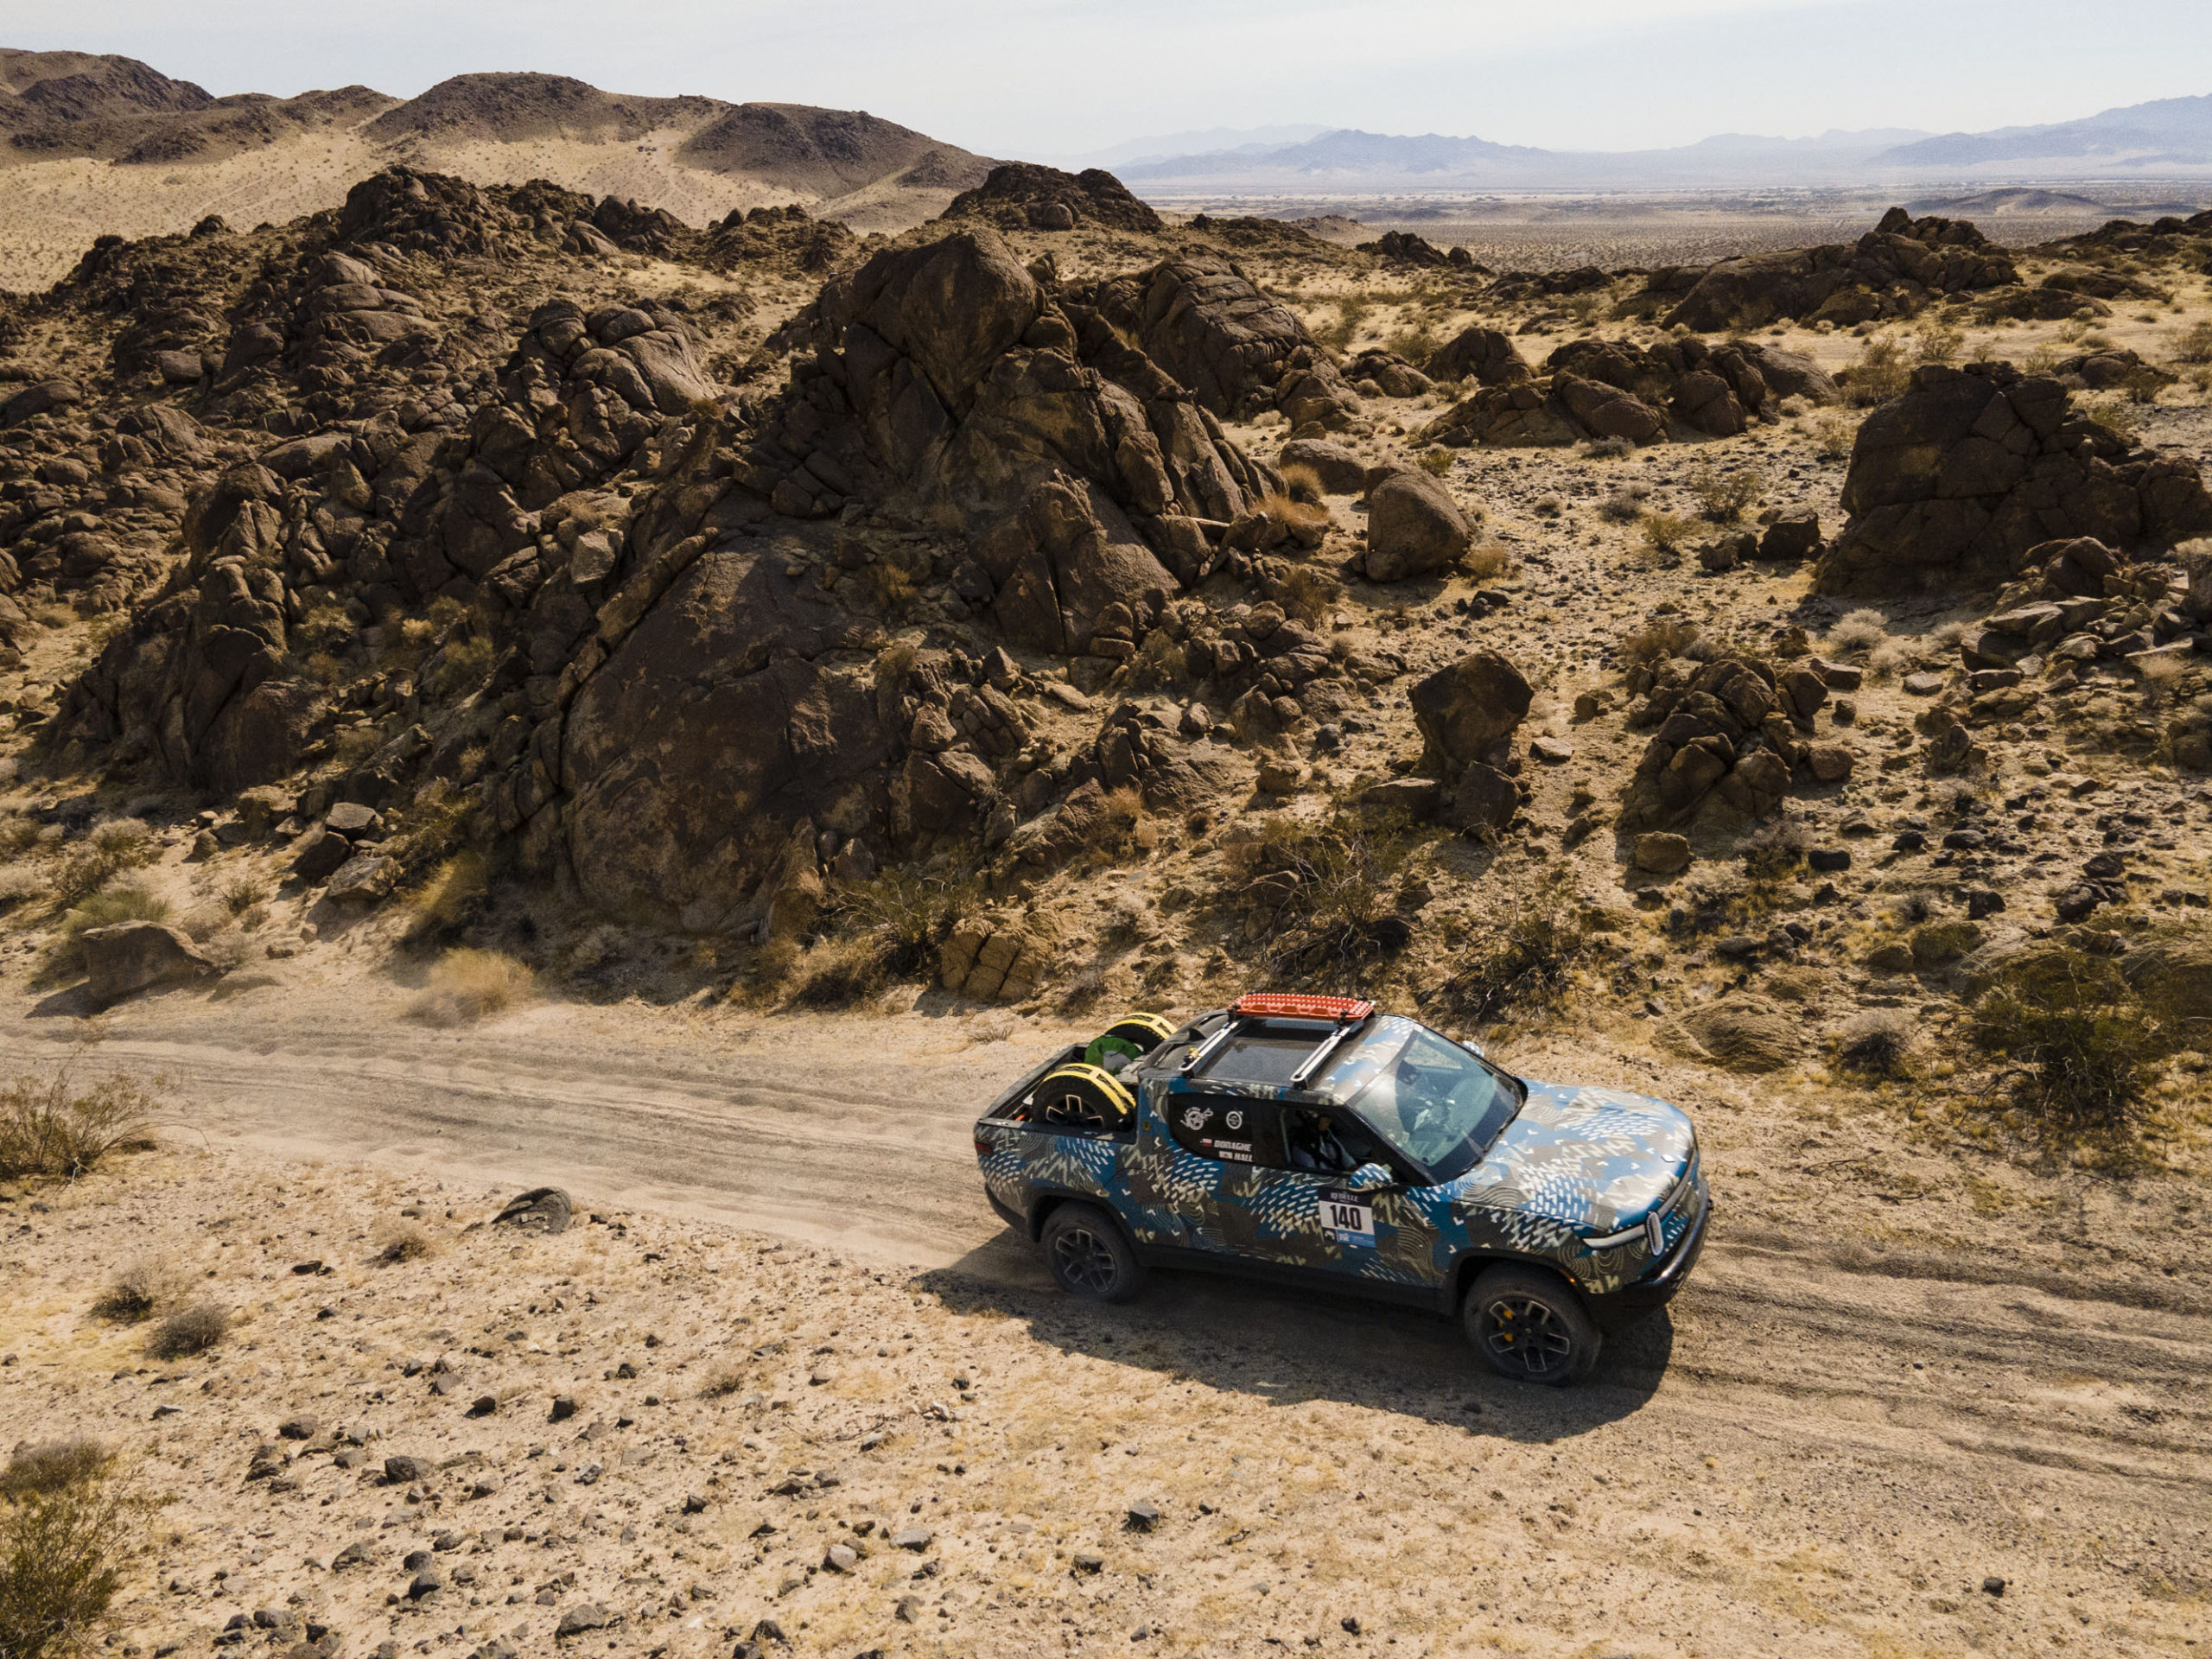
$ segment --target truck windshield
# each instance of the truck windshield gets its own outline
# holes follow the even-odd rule
[[[1484,1157],[1520,1109],[1526,1092],[1517,1081],[1494,1070],[1470,1052],[1413,1021],[1398,1016],[1382,1016],[1332,1061],[1315,1084],[1315,1090],[1350,1109],[1401,1154],[1441,1182],[1455,1179]]]

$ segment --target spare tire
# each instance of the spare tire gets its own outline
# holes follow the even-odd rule
[[[1084,1062],[1095,1066],[1103,1066],[1109,1055],[1120,1054],[1127,1062],[1139,1059],[1155,1050],[1173,1036],[1177,1027],[1162,1016],[1147,1012],[1123,1016],[1085,1048]]]
[[[1078,1061],[1056,1069],[1038,1083],[1029,1097],[1037,1117],[1047,1124],[1071,1128],[1111,1131],[1127,1128],[1135,1118],[1135,1102],[1131,1091],[1115,1077],[1097,1065]]]

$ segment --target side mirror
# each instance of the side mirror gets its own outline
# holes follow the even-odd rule
[[[1340,1185],[1347,1190],[1362,1192],[1376,1191],[1397,1185],[1397,1179],[1388,1167],[1379,1163],[1369,1162],[1357,1166],[1341,1179]]]

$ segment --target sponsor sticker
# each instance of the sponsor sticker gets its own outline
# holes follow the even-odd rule
[[[1322,1230],[1336,1243],[1347,1248],[1376,1248],[1373,1207],[1368,1194],[1337,1188],[1321,1188],[1317,1194],[1318,1217]]]

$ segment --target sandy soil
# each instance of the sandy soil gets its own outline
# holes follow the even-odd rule
[[[1588,1037],[1511,1057],[1537,1073],[1639,1081],[1700,1113],[1720,1205],[1712,1249],[1672,1312],[1612,1344],[1594,1387],[1564,1397],[1497,1382],[1441,1321],[1169,1274],[1135,1307],[1094,1313],[1060,1299],[981,1202],[965,1131],[982,1100],[1061,1033],[1009,1014],[753,1021],[722,1010],[540,1006],[461,1033],[397,1020],[406,989],[359,972],[319,988],[175,995],[115,1009],[75,1066],[169,1075],[162,1149],[0,1208],[0,1444],[89,1433],[125,1447],[168,1505],[125,1613],[125,1651],[204,1642],[233,1611],[288,1611],[345,1633],[350,1653],[387,1641],[467,1650],[497,1633],[546,1652],[559,1614],[588,1603],[622,1620],[585,1638],[618,1651],[702,1653],[772,1617],[805,1653],[1086,1651],[1139,1638],[1160,1653],[1254,1652],[1301,1642],[1338,1652],[1902,1655],[2039,1651],[2075,1642],[2109,1654],[2190,1653],[2204,1621],[2201,1558],[2212,1523],[2212,1284],[2177,1231],[2179,1185],[2076,1184],[2069,1202],[2018,1172],[1980,1181],[1969,1214],[1944,1163],[1878,1116],[1808,1120],[1800,1103]],[[147,1255],[184,1264],[242,1327],[216,1354],[163,1366],[90,1307],[115,1271]],[[547,1241],[470,1228],[518,1186],[552,1181],[607,1219]],[[0,1065],[45,1068],[83,1029],[54,1013],[9,1020]],[[410,1601],[402,1555],[444,1532],[475,1579]],[[242,1476],[253,1447],[297,1413],[319,1420],[279,1489]],[[420,1211],[435,1253],[399,1266],[375,1260],[404,1207]],[[391,1453],[435,1459],[427,1483],[379,1484]],[[352,1471],[319,1456],[339,1426],[367,1446]],[[851,1573],[810,1572],[840,1540],[867,1551]],[[881,1541],[909,1523],[935,1534],[918,1555]],[[1139,1500],[1163,1511],[1151,1535],[1122,1529]],[[359,1538],[375,1559],[332,1573],[331,1555]],[[581,1402],[573,1422],[548,1423],[554,1395]],[[721,1365],[742,1373],[711,1400],[702,1385]]]

